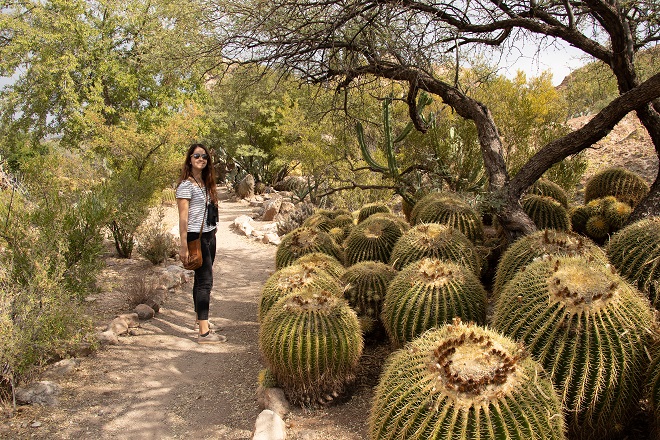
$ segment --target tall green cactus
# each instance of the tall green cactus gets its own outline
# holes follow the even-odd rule
[[[414,127],[413,121],[409,122],[398,136],[394,136],[391,117],[391,104],[394,97],[390,96],[383,100],[382,104],[384,143],[384,149],[387,160],[386,166],[380,164],[374,159],[369,150],[365,141],[364,134],[364,129],[360,121],[356,125],[356,130],[358,143],[360,147],[363,159],[367,162],[372,169],[393,179],[397,188],[396,192],[403,197],[406,202],[413,205],[414,201],[411,195],[406,189],[406,184],[403,180],[399,168],[395,150],[395,145],[399,143],[405,139]],[[417,102],[417,107],[418,115],[426,125],[432,120],[433,114],[426,117],[421,114],[425,107],[432,103],[432,98],[427,94],[422,91]]]
[[[440,326],[427,332],[390,356],[387,360],[374,395],[369,422],[369,439],[374,440],[559,440],[565,439],[564,421],[560,402],[551,382],[539,364],[517,343],[490,330],[471,324],[462,324],[460,319],[454,319],[452,324]]]
[[[550,375],[565,408],[570,437],[574,439],[607,439],[618,436],[634,412],[641,393],[645,371],[648,361],[645,349],[650,343],[654,319],[648,302],[630,285],[610,267],[581,257],[547,257],[531,263],[524,272],[520,272],[502,289],[494,309],[492,324],[496,330],[524,344]]]

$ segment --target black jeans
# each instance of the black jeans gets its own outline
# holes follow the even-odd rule
[[[208,316],[210,300],[210,295],[213,285],[213,267],[216,251],[216,228],[214,230],[202,233],[201,240],[201,248],[203,260],[203,265],[194,271],[193,297],[194,307],[198,320],[208,320]],[[187,237],[187,241],[189,242],[199,237],[199,233],[192,232],[188,232]]]

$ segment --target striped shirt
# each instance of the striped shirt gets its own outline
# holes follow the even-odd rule
[[[206,201],[205,191],[196,184],[189,180],[185,180],[180,183],[176,190],[176,199],[189,199],[188,222],[187,232],[199,233],[203,216],[205,215]],[[208,226],[205,221],[203,232],[207,232],[216,228],[216,226]]]

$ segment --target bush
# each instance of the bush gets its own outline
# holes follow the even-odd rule
[[[171,233],[164,231],[162,223],[164,216],[163,210],[159,207],[154,218],[147,220],[136,232],[138,253],[147,259],[155,265],[160,264],[169,257],[177,256],[178,246],[175,238]]]

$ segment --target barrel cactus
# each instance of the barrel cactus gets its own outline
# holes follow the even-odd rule
[[[648,296],[656,309],[660,303],[660,217],[650,217],[629,225],[613,235],[608,244],[606,252],[610,260],[622,276],[632,283]]]
[[[433,223],[416,225],[400,237],[395,245],[390,258],[390,262],[397,270],[401,270],[407,265],[426,257],[432,257],[460,263],[470,268],[475,274],[480,275],[481,259],[475,246],[467,237],[459,231],[449,226]]]
[[[569,211],[569,216],[571,224],[572,231],[582,234],[586,234],[586,224],[589,218],[592,214],[591,208],[585,205],[579,205],[572,207]]]
[[[403,218],[392,213],[375,213],[368,218],[375,219],[380,218],[389,219],[395,222],[400,229],[402,233],[407,232],[410,228],[410,224]]]
[[[357,365],[363,349],[363,340],[357,316],[345,300],[330,293],[306,288],[300,292],[286,296],[275,303],[262,322],[259,332],[259,346],[267,365],[291,402],[295,404],[313,405],[319,403],[324,403],[338,396],[353,379]]]
[[[565,408],[570,439],[605,439],[618,435],[635,409],[642,387],[646,363],[645,346],[649,345],[653,318],[648,302],[609,266],[592,262],[583,257],[547,257],[534,262],[504,286],[495,305],[492,324],[496,330],[524,344],[550,375]]]
[[[387,289],[391,281],[397,273],[397,270],[385,263],[373,261],[363,261],[355,264],[347,269],[341,279],[342,284],[345,286],[344,291],[344,297],[348,300],[349,304],[356,312],[361,323],[363,330],[367,333],[374,329],[379,319]]]
[[[431,258],[426,258],[406,266],[390,283],[383,306],[381,320],[393,344],[397,346],[412,340],[428,329],[450,322],[455,317],[479,323],[485,322],[486,308],[486,292],[476,275],[469,268],[452,262]]]
[[[568,207],[568,196],[563,188],[557,184],[545,178],[541,178],[534,183],[530,187],[526,192],[526,194],[533,194],[550,197],[558,202],[567,209]]]
[[[586,235],[590,237],[599,243],[603,243],[609,235],[610,230],[609,225],[605,217],[601,215],[597,214],[598,215],[593,215],[588,219],[586,223],[585,228]]]
[[[303,227],[299,227],[283,237],[279,246],[276,252],[276,268],[279,269],[291,264],[298,258],[308,253],[317,252],[327,253],[343,263],[343,252],[328,233],[313,228]]]
[[[492,290],[495,297],[499,294],[505,284],[512,279],[520,272],[524,271],[526,266],[536,259],[545,255],[556,256],[580,256],[597,261],[604,265],[609,263],[604,251],[588,238],[571,232],[551,230],[542,230],[522,237],[514,242],[503,254],[498,264]]]
[[[314,253],[306,254],[294,261],[294,264],[301,264],[324,270],[336,279],[339,280],[345,272],[344,266],[335,258],[327,254],[316,252]]]
[[[560,403],[552,384],[541,367],[515,342],[490,330],[470,324],[463,324],[456,318],[453,323],[428,331],[405,347],[391,354],[387,360],[373,399],[369,422],[369,437],[373,440],[427,440],[472,439],[489,440],[565,439],[564,420]]]
[[[436,223],[445,224],[453,227],[465,234],[467,238],[474,242],[482,240],[484,232],[482,223],[479,214],[464,200],[458,195],[451,193],[431,193],[420,200],[415,206],[411,214],[411,224],[415,225],[423,223]]]
[[[315,212],[315,213],[308,217],[302,224],[302,226],[321,230],[321,231],[328,232],[332,227],[332,220],[327,216],[319,212]]]
[[[614,196],[618,200],[627,204],[634,208],[649,192],[649,186],[640,176],[630,171],[623,168],[609,168],[598,173],[589,179],[585,186],[585,204],[595,199],[607,196]]]
[[[651,438],[656,439],[660,438],[660,346],[659,341],[656,340],[654,345],[650,351],[651,361],[647,373],[646,394],[649,404],[651,412],[651,422],[652,434]]]
[[[358,224],[362,222],[372,215],[378,213],[391,213],[390,208],[385,205],[381,203],[371,203],[363,206],[359,211],[358,216],[358,221],[357,219]]]
[[[345,241],[346,264],[349,266],[361,261],[380,261],[385,263],[389,262],[391,252],[396,242],[402,234],[400,227],[394,220],[383,218],[370,218],[355,226],[351,231]]]
[[[552,229],[566,231],[571,230],[571,224],[567,209],[562,204],[551,197],[530,194],[525,196],[522,200],[522,207],[525,212],[539,229]]]
[[[321,268],[309,263],[302,263],[285,267],[272,274],[266,281],[263,286],[258,311],[258,320],[261,322],[274,303],[281,298],[290,294],[298,292],[304,288],[312,287],[320,291],[327,291],[332,293],[339,297],[342,297],[342,291],[337,279]]]

